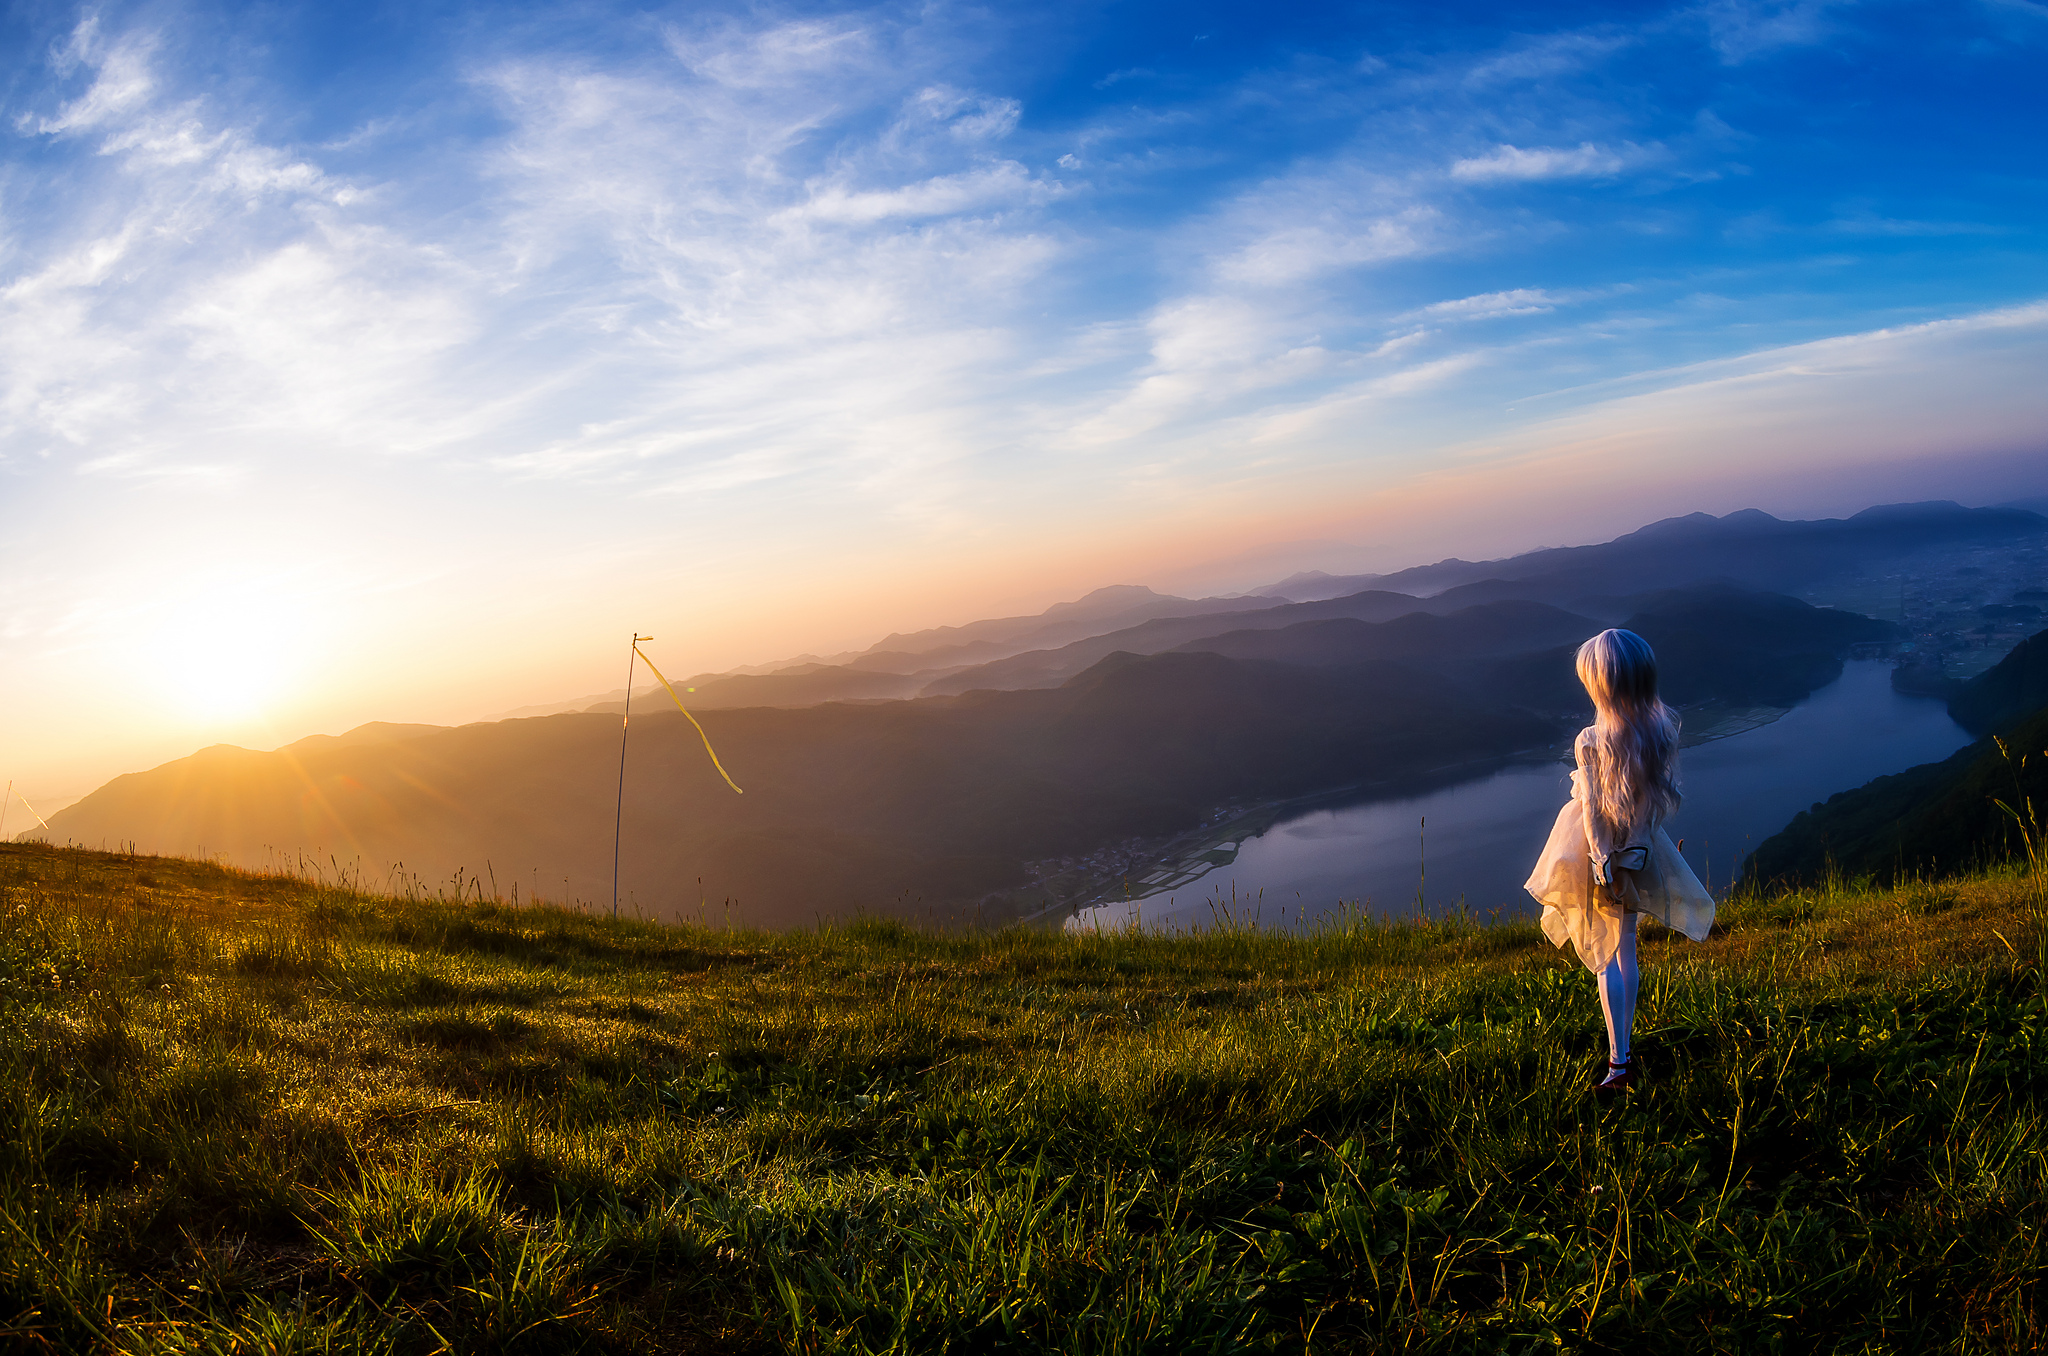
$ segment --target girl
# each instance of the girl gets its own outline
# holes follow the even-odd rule
[[[1628,1089],[1632,1080],[1630,1034],[1637,994],[1636,931],[1641,914],[1648,913],[1695,941],[1705,940],[1714,919],[1714,902],[1659,825],[1680,805],[1675,773],[1679,719],[1658,697],[1655,658],[1649,643],[1629,630],[1609,629],[1586,641],[1577,652],[1577,674],[1595,705],[1596,722],[1577,735],[1571,801],[1563,808],[1525,888],[1543,905],[1542,926],[1547,936],[1561,948],[1568,937],[1596,979],[1610,1040],[1609,1065],[1594,1090],[1604,1094]]]

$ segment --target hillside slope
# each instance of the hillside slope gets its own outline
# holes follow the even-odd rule
[[[1179,653],[1110,655],[1058,687],[894,702],[702,711],[705,728],[745,793],[736,797],[712,772],[693,726],[653,703],[632,721],[620,870],[623,905],[667,918],[727,908],[756,926],[792,926],[862,910],[958,918],[980,908],[1044,909],[1070,896],[1040,885],[1031,865],[1094,857],[1069,883],[1075,892],[1110,890],[1153,843],[1194,829],[1226,805],[1263,803],[1370,782],[1394,792],[1438,768],[1476,766],[1557,741],[1583,718],[1570,650],[1599,623],[1536,604],[1500,603],[1382,623],[1253,632]],[[586,713],[469,726],[404,737],[313,742],[267,755],[223,747],[112,782],[50,819],[58,840],[220,856],[251,867],[308,854],[432,881],[472,879],[558,898],[610,901],[620,731],[615,717]],[[1711,586],[1650,596],[1632,620],[1664,653],[1667,690],[1675,701],[1791,702],[1838,674],[1837,648],[1889,632],[1888,624],[1776,597]],[[1250,657],[1264,645],[1293,662]]]
[[[0,1331],[11,1349],[46,1352],[715,1353],[1610,1351],[2036,1351],[2048,1342],[2048,1094],[2041,956],[2025,882],[1967,879],[1938,892],[1775,895],[1731,903],[1706,944],[1646,934],[1637,1050],[1649,1083],[1611,1107],[1585,1092],[1603,1047],[1593,985],[1530,924],[1353,925],[1305,937],[1229,929],[1204,935],[922,934],[891,923],[779,935],[605,921],[554,908],[395,900],[184,861],[0,845]]]
[[[1993,667],[1969,682],[1949,703],[1950,714],[1962,727],[1979,736],[2001,731],[2048,704],[2048,631],[2039,632],[2022,642]]]
[[[1232,797],[1282,797],[1369,777],[1394,778],[1549,741],[1552,723],[1498,707],[1422,673],[1382,664],[1319,672],[1204,655],[1115,656],[1060,689],[869,705],[703,712],[703,725],[746,794],[737,797],[712,772],[694,728],[672,709],[634,718],[627,769],[622,887],[627,906],[667,917],[737,901],[740,917],[757,926],[791,926],[864,909],[917,913],[1025,882],[1024,862],[1092,850],[1125,837],[1180,832]],[[87,844],[136,842],[146,851],[212,852],[251,866],[300,852],[362,862],[376,879],[391,863],[431,882],[457,873],[558,898],[608,900],[619,745],[617,717],[586,714],[472,725],[411,739],[260,754],[225,746],[112,782],[50,820],[57,835]]]
[[[1921,765],[1837,794],[1795,817],[1782,831],[1761,843],[1745,869],[1745,881],[1811,883],[1836,870],[1852,878],[1867,875],[1882,881],[1971,870],[2006,859],[2023,848],[2018,825],[1994,803],[2000,799],[2026,814],[2029,805],[2048,826],[2048,701],[2026,716],[2008,723],[1940,762]],[[2011,696],[2038,664],[2048,633],[2044,631],[1967,685],[1950,708],[1981,712],[2009,712]]]

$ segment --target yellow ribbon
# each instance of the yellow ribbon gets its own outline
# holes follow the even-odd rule
[[[43,827],[46,832],[51,831],[47,822],[26,800],[19,792],[15,792],[10,782],[9,790],[29,811]]]
[[[647,662],[650,668],[674,701],[677,707],[697,730],[716,769],[736,793],[744,794],[743,790],[736,785],[721,764],[702,726],[680,701],[672,686],[655,665],[635,643],[633,648],[643,661]]]

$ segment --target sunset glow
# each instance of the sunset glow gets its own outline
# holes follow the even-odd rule
[[[1848,6],[1725,0],[1662,10],[1322,7],[501,6],[390,17],[351,8],[31,4],[9,11],[0,318],[0,512],[11,555],[1,614],[7,774],[56,799],[210,741],[266,746],[375,719],[456,722],[619,685],[627,635],[652,630],[677,674],[865,646],[890,632],[1032,610],[1113,582],[1197,595],[1255,588],[1302,569],[1357,571],[1603,538],[1665,514],[1757,507],[1787,516],[1843,514],[1889,498],[1996,503],[2048,493],[2048,254],[2040,245],[2040,7],[2014,4]]]

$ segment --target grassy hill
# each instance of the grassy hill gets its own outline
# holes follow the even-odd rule
[[[1201,936],[928,935],[882,921],[783,936],[599,920],[556,908],[376,897],[331,882],[249,874],[189,861],[0,845],[0,1115],[0,1339],[39,1351],[1042,1351],[2025,1350],[2048,1340],[2048,1028],[2040,883],[2008,872],[1893,893],[1793,893],[1736,902],[1708,944],[1646,936],[1639,1038],[1651,1083],[1616,1106],[1583,1094],[1600,1046],[1589,977],[1527,925],[1354,925],[1303,938],[1223,928]]]
[[[1780,883],[1813,883],[1832,872],[1884,882],[1963,869],[1978,863],[2001,860],[2022,848],[2020,827],[1997,803],[2048,815],[2048,707],[2005,731],[2003,748],[1996,737],[1976,741],[1943,761],[1913,767],[1833,796],[1794,817],[1786,827],[1760,844],[1744,867],[1744,880]]]

